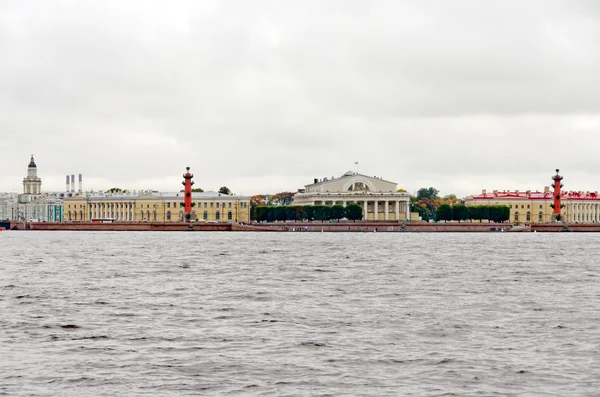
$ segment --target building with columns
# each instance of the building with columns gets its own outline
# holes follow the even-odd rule
[[[410,204],[410,197],[408,193],[397,192],[397,184],[376,176],[372,177],[350,171],[339,177],[317,179],[311,184],[305,185],[305,189],[299,191],[294,197],[293,205],[303,206],[308,205],[330,205],[341,204],[345,206],[351,203],[358,203],[363,209],[363,220],[375,220],[402,221],[411,219]],[[418,217],[416,213],[412,215],[413,220]]]
[[[71,222],[88,221],[95,219],[111,219],[117,222],[178,222],[183,221],[184,211],[183,212],[184,192],[167,193],[148,191],[138,192],[120,192],[116,193],[86,192],[64,198],[64,219]],[[244,196],[229,195],[216,192],[192,192],[193,210],[199,222],[250,222],[250,197]]]
[[[479,194],[468,196],[465,201],[466,206],[483,205],[506,205],[510,207],[510,221],[516,223],[540,223],[551,222],[553,211],[552,205],[554,196],[547,186],[543,191],[501,191],[495,190],[491,192],[484,190]],[[564,206],[560,211],[565,222],[584,223],[600,223],[600,197],[598,192],[566,191],[561,191],[561,201]]]

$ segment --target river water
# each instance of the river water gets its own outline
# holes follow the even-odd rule
[[[486,233],[476,234],[358,233],[97,232],[4,232],[0,233],[0,395],[21,396],[451,396],[600,396],[600,234]]]

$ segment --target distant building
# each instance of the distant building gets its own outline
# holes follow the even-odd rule
[[[53,193],[42,193],[41,188],[42,183],[41,179],[37,174],[37,166],[32,154],[27,170],[27,175],[23,180],[23,193],[19,194],[11,193],[0,195],[0,219],[24,221],[39,221],[62,222],[62,201],[61,194]]]
[[[64,221],[90,221],[94,219],[110,219],[120,222],[178,222],[183,221],[184,211],[183,212],[184,192],[168,193],[142,191],[133,193],[125,192],[117,193],[87,192],[64,198]],[[250,222],[250,197],[246,196],[227,195],[215,192],[193,192],[192,197],[194,205],[193,209],[199,222]]]
[[[483,205],[506,205],[510,207],[510,221],[525,223],[542,223],[551,221],[553,209],[550,205],[553,203],[553,194],[547,186],[543,192],[530,190],[524,191],[501,191],[495,190],[489,193],[484,189],[481,194],[469,195],[465,201],[466,206]],[[598,192],[586,192],[565,191],[560,194],[563,207],[561,213],[566,222],[591,223],[600,223],[600,197]]]
[[[397,184],[377,177],[372,177],[350,171],[337,178],[329,178],[315,179],[312,184],[307,185],[294,196],[293,204],[301,206],[308,205],[332,205],[339,204],[346,206],[351,203],[358,203],[363,209],[363,220],[411,220],[409,194],[397,192]],[[417,213],[412,216],[417,218]]]

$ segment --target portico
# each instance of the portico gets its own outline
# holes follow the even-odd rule
[[[296,194],[294,198],[294,205],[330,205],[341,204],[345,206],[351,203],[358,203],[363,210],[363,220],[399,221],[410,220],[410,198],[408,194],[397,192],[397,184],[377,177],[371,177],[349,171],[338,178],[331,178],[315,179],[313,184],[306,185],[304,190]]]

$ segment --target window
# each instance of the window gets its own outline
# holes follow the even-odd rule
[[[528,210],[530,207],[530,205],[527,205]]]
[[[544,207],[541,205],[539,205],[539,208],[542,209]]]
[[[167,208],[171,208],[171,205],[170,204],[172,203],[168,202],[167,204]]]
[[[169,211],[167,211],[166,216],[167,216],[167,220],[171,220],[171,212]]]
[[[209,203],[205,202],[204,203],[204,208],[207,208],[207,204]]]
[[[213,208],[214,203],[212,201],[210,204],[210,208]]]
[[[220,220],[220,212],[218,211],[217,210],[215,218],[216,220]]]
[[[514,216],[514,220],[517,221],[519,220],[519,213],[517,212],[515,212]]]
[[[543,220],[543,212],[540,211],[539,214],[539,219],[538,219],[541,223]]]
[[[228,213],[228,220],[232,220],[232,213],[230,210]]]
[[[524,205],[521,205],[522,210],[524,207]]]
[[[208,213],[209,212],[205,211],[204,210],[203,217],[204,220],[208,220]]]
[[[526,220],[529,221],[531,220],[531,213],[528,211],[526,215]]]
[[[232,208],[232,204],[230,201],[228,204],[228,208]]]

